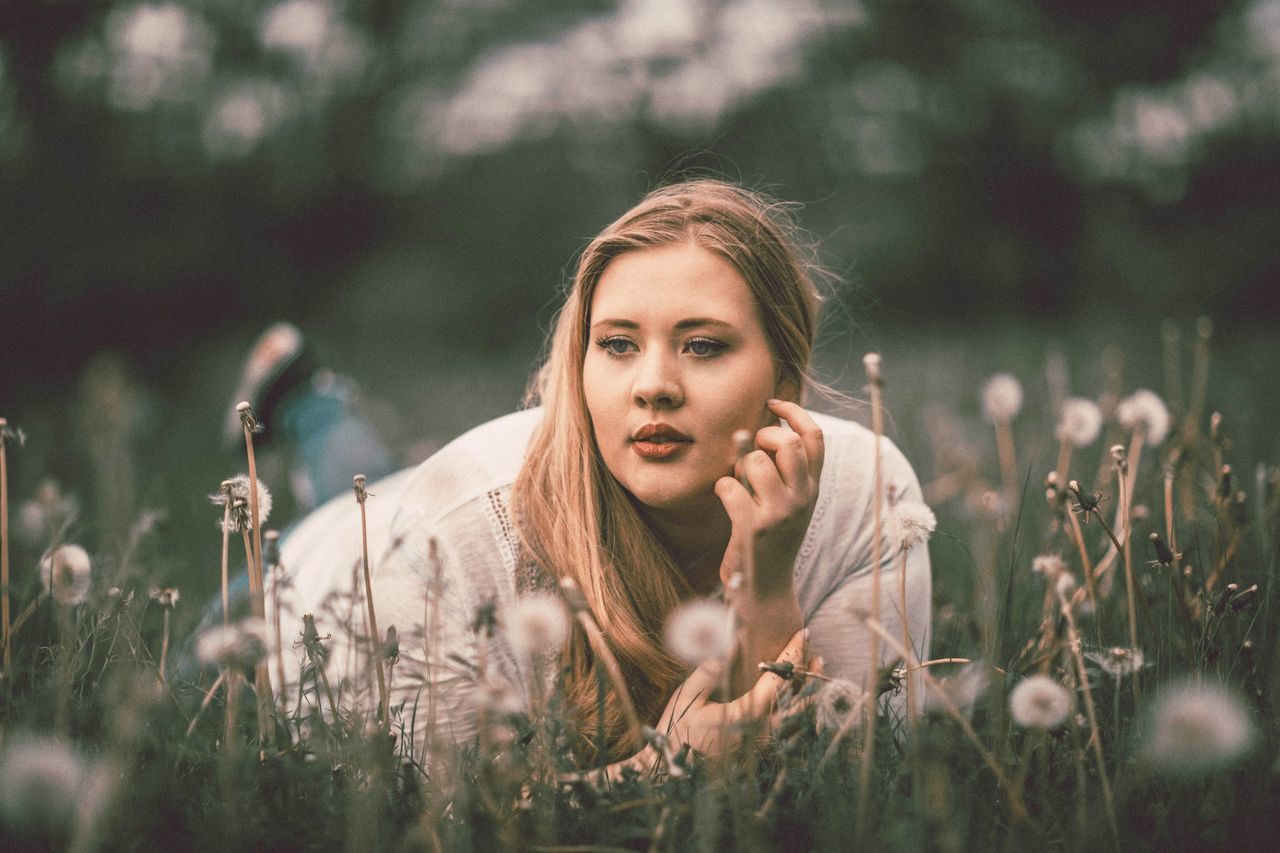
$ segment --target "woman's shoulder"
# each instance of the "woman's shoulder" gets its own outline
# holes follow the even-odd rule
[[[433,516],[439,518],[447,515],[462,505],[488,494],[511,486],[520,470],[530,438],[541,419],[542,411],[539,407],[511,413],[477,426],[457,437],[417,466],[404,484],[402,501],[423,501]]]
[[[875,433],[860,422],[833,415],[809,411],[810,415],[822,430],[827,454],[824,467],[824,478],[829,467],[832,474],[843,477],[859,473],[870,473],[870,464],[875,445]],[[893,471],[913,473],[910,463],[894,442],[888,436],[881,436],[881,461]]]

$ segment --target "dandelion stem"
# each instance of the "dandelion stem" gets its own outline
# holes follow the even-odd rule
[[[12,661],[11,646],[10,603],[9,532],[8,523],[8,484],[6,447],[7,431],[7,419],[0,417],[0,628],[0,643],[3,643],[3,666],[7,684]]]
[[[1122,552],[1125,572],[1127,607],[1130,647],[1136,650],[1138,646],[1135,586],[1131,552],[1132,514],[1130,506],[1130,487],[1123,456],[1116,466],[1118,488],[1120,492],[1119,509],[1120,516],[1123,520],[1124,542]],[[1138,677],[1136,671],[1131,681],[1136,708],[1139,698]],[[1136,445],[1140,448],[1138,437],[1141,433],[1140,429],[1134,440]]]
[[[903,646],[874,618],[866,618],[865,623],[872,632],[879,636],[913,669],[920,669],[928,686],[932,688],[948,715],[956,721],[965,735],[975,747],[983,761],[996,777],[997,782],[1009,798],[1009,809],[1016,820],[1028,820],[1027,813],[1019,795],[1009,779],[1000,763],[982,741],[965,715],[944,688],[924,669],[910,648]]]
[[[167,654],[169,645],[170,637],[171,608],[165,606],[163,614],[163,627],[161,653],[158,671],[161,683],[167,685],[166,673],[167,663]]]
[[[258,427],[252,412],[247,403],[237,404],[245,439],[249,482],[249,502],[253,541],[252,558],[250,565],[250,580],[253,615],[265,622],[265,606],[262,557],[262,543],[258,491],[259,487],[252,434]],[[257,707],[260,753],[264,752],[274,741],[273,701],[268,666],[265,659],[258,661],[255,667],[255,688]]]
[[[883,430],[882,380],[879,354],[870,354],[863,359],[868,373],[874,439],[873,448],[873,517],[871,618],[878,622],[880,615],[881,577],[881,563],[883,551],[882,513],[883,491],[881,449]],[[857,817],[859,837],[865,839],[870,837],[870,791],[875,741],[875,701],[874,697],[869,708],[859,771]],[[871,633],[865,689],[871,696],[876,697],[876,681],[880,663],[880,635],[876,632]]]
[[[902,624],[902,640],[904,647],[911,648],[911,639],[909,627],[907,595],[907,567],[908,549],[903,548],[901,554],[899,581],[899,602]],[[905,680],[906,700],[909,731],[914,734],[917,722],[918,710],[916,693],[915,689],[917,678],[911,674],[915,670],[910,670]]]
[[[378,629],[370,574],[366,507],[367,493],[365,489],[366,475],[358,474],[353,479],[354,490],[359,507],[361,522],[362,560],[363,575],[371,639],[371,647],[375,668],[379,693],[379,720],[383,726],[389,726],[389,701],[386,677],[380,652],[381,636]]]
[[[185,737],[190,737],[194,731],[197,724],[201,716],[211,703],[218,690],[224,683],[226,679],[226,670],[220,672],[218,677],[205,696],[200,707],[190,722],[185,733]]]
[[[228,483],[223,483],[223,489],[225,497],[224,512],[222,524],[221,581],[221,587],[224,627],[229,627],[230,623],[229,610],[229,545],[232,500]]]
[[[1096,711],[1081,649],[1082,643],[1074,615],[1072,604],[1060,594],[1060,605],[1068,626],[1068,646],[1074,660],[1078,680],[1084,695],[1086,711],[1090,727],[1090,743],[1092,744],[1113,841],[1119,848],[1119,835],[1110,783],[1108,776]]]

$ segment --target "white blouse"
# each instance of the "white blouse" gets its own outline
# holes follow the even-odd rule
[[[476,734],[478,696],[475,669],[481,659],[478,637],[472,628],[478,609],[492,601],[499,615],[524,591],[549,584],[518,565],[519,542],[510,511],[511,488],[542,410],[531,409],[502,417],[466,432],[421,464],[369,485],[366,508],[375,618],[381,633],[395,625],[399,639],[399,658],[391,673],[391,707],[400,707],[399,728],[420,756],[427,741],[428,707],[434,707],[436,738],[465,742]],[[854,612],[871,608],[873,540],[873,433],[857,423],[813,413],[824,433],[825,457],[815,511],[795,563],[795,589],[813,653],[824,657],[826,673],[862,683],[869,662],[869,632]],[[280,604],[289,703],[297,708],[299,671],[304,672],[303,711],[330,700],[317,696],[314,674],[304,670],[303,614],[313,614],[318,633],[329,650],[325,671],[340,706],[375,706],[378,693],[370,660],[362,562],[360,510],[353,495],[337,497],[307,516],[282,542]],[[906,552],[908,625],[917,656],[926,657],[929,642],[931,583],[928,549],[918,546]],[[500,627],[485,643],[484,665],[490,681],[505,682],[526,700],[532,675]],[[885,500],[921,500],[920,486],[908,461],[887,438],[880,444]],[[899,578],[903,552],[883,544],[881,623],[896,638],[902,631]],[[898,657],[881,643],[881,664]],[[269,620],[275,594],[268,584]]]

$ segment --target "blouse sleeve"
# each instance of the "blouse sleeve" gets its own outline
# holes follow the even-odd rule
[[[830,474],[824,469],[822,489],[831,491],[815,542],[809,543],[812,566],[808,587],[810,606],[805,607],[806,584],[801,583],[801,604],[810,632],[811,653],[823,656],[826,674],[863,684],[870,666],[871,633],[860,614],[871,612],[876,579],[872,570],[875,545],[873,438],[865,431],[827,444],[838,447]],[[931,614],[931,571],[927,544],[904,551],[882,539],[880,567],[880,623],[895,639],[902,639],[905,619],[913,652],[921,661],[928,656]],[[889,500],[923,500],[917,477],[902,453],[888,439],[881,439],[882,482],[886,501],[881,521]],[[881,666],[899,657],[885,642],[879,644],[879,661]]]

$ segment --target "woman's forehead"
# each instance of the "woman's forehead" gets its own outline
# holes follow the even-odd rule
[[[592,294],[590,313],[592,326],[604,323],[622,326],[656,323],[673,326],[707,325],[707,321],[740,326],[758,318],[758,309],[748,284],[734,266],[721,256],[693,243],[679,243],[636,250],[622,254],[606,267]]]

